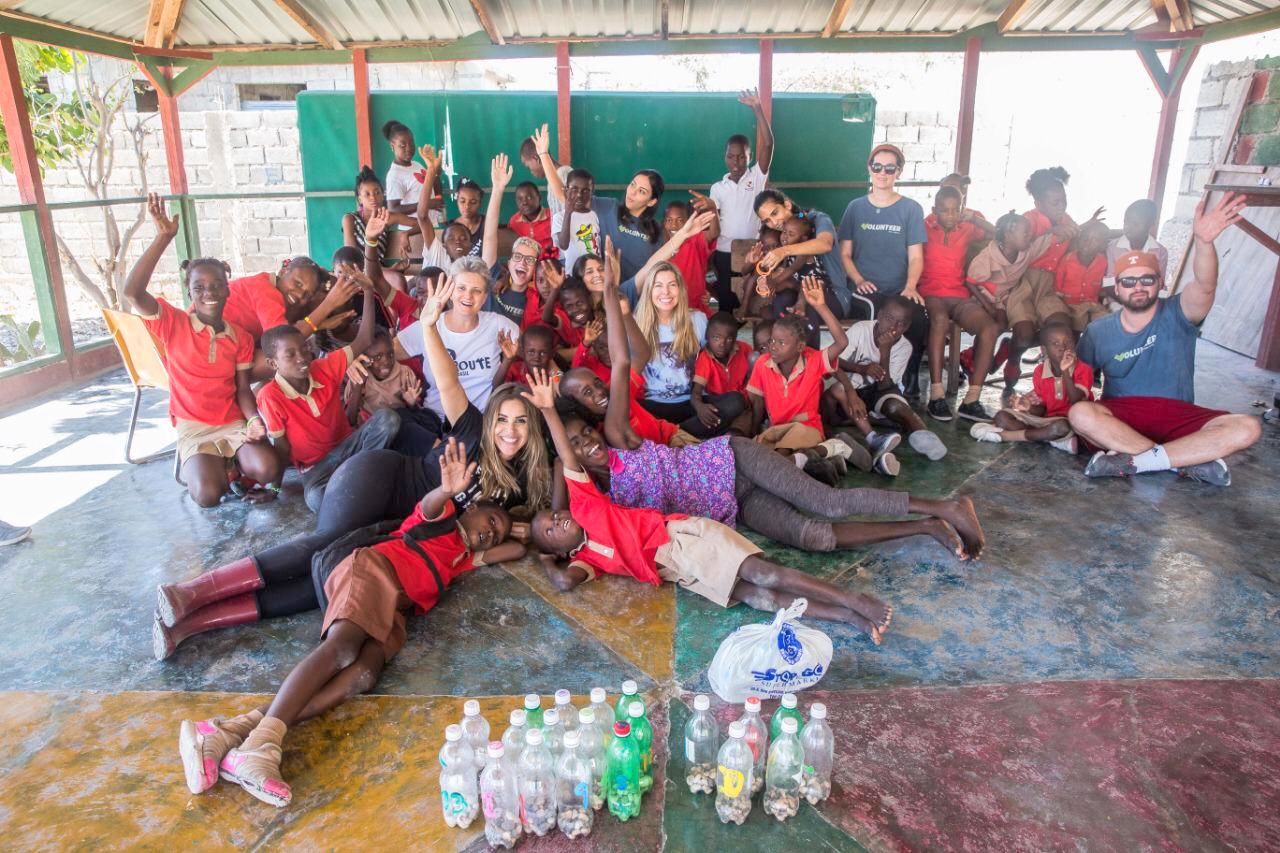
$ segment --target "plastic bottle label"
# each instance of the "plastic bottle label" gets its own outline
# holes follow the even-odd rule
[[[581,798],[581,802],[584,809],[590,809],[589,786],[586,782],[579,782],[575,785],[574,792],[575,796]]]
[[[754,759],[757,761],[760,759],[760,736],[758,731],[754,728],[748,728],[745,734],[745,740],[750,749]]]
[[[445,814],[459,815],[465,814],[468,809],[467,801],[461,793],[455,792],[442,791],[442,809]]]
[[[494,798],[491,792],[482,792],[481,797],[483,814],[487,819],[491,819],[497,816],[497,812],[494,801]]]
[[[685,738],[685,752],[686,760],[692,763],[695,761],[695,749],[694,742],[689,738]]]
[[[745,783],[745,779],[744,774],[740,771],[728,768],[723,765],[719,765],[718,769],[721,779],[721,787],[726,796],[734,798],[740,795]]]

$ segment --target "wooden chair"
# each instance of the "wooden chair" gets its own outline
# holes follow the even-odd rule
[[[109,332],[117,347],[135,390],[125,450],[126,461],[133,464],[143,464],[167,455],[171,451],[161,451],[142,458],[134,458],[132,454],[132,443],[136,430],[143,390],[149,388],[169,391],[169,379],[165,365],[163,347],[150,332],[140,317],[126,312],[103,308],[102,312]],[[177,451],[174,447],[174,477],[181,484]]]

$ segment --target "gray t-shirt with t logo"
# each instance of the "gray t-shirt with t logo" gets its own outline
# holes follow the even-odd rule
[[[1103,399],[1122,397],[1162,397],[1194,403],[1195,347],[1200,333],[1197,325],[1191,323],[1184,314],[1179,295],[1159,300],[1156,312],[1145,328],[1132,334],[1123,329],[1119,311],[1097,320],[1088,326],[1078,345],[1078,357],[1104,375]]]

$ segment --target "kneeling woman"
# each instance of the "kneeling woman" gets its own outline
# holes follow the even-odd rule
[[[167,658],[184,639],[205,631],[303,612],[318,607],[311,572],[311,556],[347,533],[383,521],[409,517],[421,496],[439,485],[439,464],[446,445],[440,444],[426,457],[409,457],[390,450],[365,451],[344,462],[334,474],[318,513],[314,531],[178,584],[162,584],[158,589],[152,648],[157,659]],[[468,487],[453,497],[459,512],[478,500],[491,501],[520,517],[550,505],[552,471],[541,416],[513,385],[494,391],[483,415],[467,400],[453,364],[436,330],[435,320],[453,292],[448,280],[429,292],[423,309],[426,358],[439,384],[442,406],[451,425],[449,435],[467,447],[469,461],[479,462]]]

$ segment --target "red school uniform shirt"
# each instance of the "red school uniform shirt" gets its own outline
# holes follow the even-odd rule
[[[630,376],[630,394],[629,419],[631,428],[641,439],[662,445],[668,445],[680,427],[675,424],[657,417],[643,407],[642,402],[646,386],[644,378],[633,369]]]
[[[680,272],[686,287],[689,307],[710,316],[716,312],[706,304],[706,275],[710,257],[716,241],[703,234],[699,234],[687,239],[670,261]]]
[[[254,356],[254,340],[245,330],[225,321],[222,332],[216,332],[193,313],[183,312],[159,297],[157,314],[141,317],[147,327],[163,346],[163,359],[169,376],[170,388],[169,414],[173,424],[179,419],[217,426],[244,421],[244,415],[236,401],[236,381],[238,373],[252,368]]]
[[[278,374],[259,390],[257,398],[260,411],[272,438],[286,437],[291,445],[293,461],[300,470],[308,468],[318,462],[353,431],[342,403],[341,386],[352,356],[351,347],[345,346],[311,362],[308,392],[300,393]]]
[[[223,312],[223,319],[248,331],[255,341],[260,338],[266,329],[288,324],[284,296],[274,285],[274,276],[264,272],[257,275],[233,279],[228,283],[229,293]]]
[[[391,298],[383,302],[390,315],[389,319],[393,324],[394,329],[401,330],[417,321],[416,313],[420,306],[417,300],[402,291],[393,288]]]
[[[750,366],[751,345],[743,341],[736,341],[727,364],[721,364],[705,349],[700,352],[694,366],[693,379],[695,383],[704,385],[708,394],[722,394],[736,391],[745,394]]]
[[[769,421],[772,426],[796,422],[812,427],[825,437],[819,409],[819,404],[824,378],[835,370],[828,359],[826,351],[807,346],[788,377],[784,377],[770,355],[759,358],[756,362],[747,385],[748,392],[763,397]]]
[[[689,518],[683,514],[664,514],[653,509],[620,507],[604,496],[585,473],[566,469],[564,473],[568,491],[570,514],[585,532],[586,540],[570,557],[570,564],[583,568],[592,579],[601,573],[623,575],[654,585],[662,584],[655,561],[656,551],[670,539],[666,529],[667,521]]]
[[[1103,278],[1107,267],[1106,252],[1100,252],[1088,265],[1082,264],[1076,252],[1070,252],[1063,257],[1056,271],[1055,289],[1067,304],[1077,304],[1099,302]]]
[[[933,213],[924,219],[927,238],[923,251],[923,266],[918,285],[919,292],[922,296],[940,298],[965,298],[971,295],[964,285],[966,254],[972,242],[984,236],[983,230],[972,223],[962,221],[950,232],[945,232]]]
[[[1070,241],[1054,236],[1048,247],[1032,261],[1029,268],[1046,270],[1051,273],[1055,272],[1061,260],[1070,247]],[[1031,229],[1030,235],[1033,240],[1050,231],[1055,227],[1056,223],[1051,222],[1046,215],[1034,208],[1023,215],[1030,221]],[[1064,215],[1063,222],[1074,222],[1069,216]]]
[[[1066,396],[1064,388],[1062,395],[1056,391],[1057,381],[1050,370],[1046,376],[1046,363],[1042,362],[1033,370],[1032,385],[1035,392],[1045,404],[1045,417],[1065,417],[1071,405]],[[1093,372],[1091,366],[1078,359],[1070,380],[1084,392],[1083,400],[1092,400]]]
[[[571,368],[585,367],[593,371],[607,386],[611,380],[611,372],[610,367],[606,365],[595,355],[594,351],[583,344],[579,344],[571,361]]]
[[[517,236],[530,238],[538,242],[542,250],[542,258],[557,258],[559,253],[551,234],[551,216],[548,208],[544,206],[534,220],[528,220],[521,212],[516,212],[508,221],[508,226]]]
[[[532,325],[546,325],[542,319],[543,306],[542,297],[536,286],[531,286],[526,289],[526,303],[525,312],[520,324],[521,331]],[[566,340],[563,330],[572,329],[572,324],[567,314],[561,306],[557,305],[554,309],[554,314],[558,328],[554,330],[562,340]],[[582,330],[578,330],[577,341],[571,346],[576,346],[581,343],[582,335]]]
[[[457,577],[475,568],[475,562],[456,523],[447,532],[433,537],[420,539],[412,537],[418,546],[431,560],[431,567],[424,563],[420,555],[402,538],[416,526],[427,522],[419,503],[390,540],[372,545],[372,549],[384,555],[395,569],[398,579],[408,598],[417,605],[419,613],[428,611],[436,605],[444,591]],[[454,517],[456,512],[452,501],[447,501],[441,514],[431,522]]]

